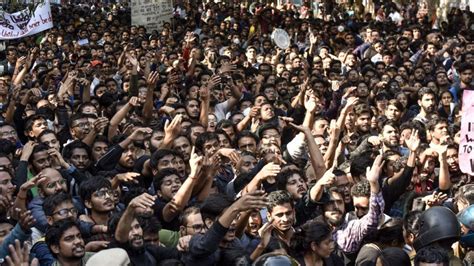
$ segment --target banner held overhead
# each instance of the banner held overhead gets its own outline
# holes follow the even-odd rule
[[[165,22],[170,22],[173,15],[173,5],[172,0],[132,0],[131,2],[132,22],[131,20],[132,25],[143,26],[146,28],[148,33],[150,33],[154,30],[160,30]]]
[[[4,40],[17,39],[38,33],[44,31],[53,27],[53,21],[49,2],[43,2],[45,3],[40,3],[35,6],[34,10],[27,8],[14,13],[9,13],[0,11],[0,40]]]

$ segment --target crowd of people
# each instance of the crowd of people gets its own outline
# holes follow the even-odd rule
[[[287,265],[474,265],[474,179],[460,170],[458,152],[461,139],[462,93],[473,88],[474,40],[473,12],[451,7],[444,21],[428,10],[426,1],[373,1],[373,14],[359,4],[330,1],[304,1],[301,6],[268,2],[213,1],[176,1],[172,20],[159,30],[148,31],[144,26],[131,25],[131,2],[107,3],[103,1],[79,1],[52,6],[53,28],[35,35],[6,42],[0,76],[0,257],[4,265]],[[289,33],[289,48],[278,46],[271,35],[277,27]]]

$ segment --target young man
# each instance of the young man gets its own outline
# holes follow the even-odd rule
[[[179,232],[181,237],[189,235],[192,236],[196,234],[203,234],[207,232],[207,228],[202,217],[201,213],[200,208],[193,206],[185,209],[181,214],[179,218],[180,226]]]
[[[256,209],[261,209],[266,206],[267,201],[262,191],[246,194],[236,201],[222,212],[215,221],[210,221],[207,225],[209,229],[205,234],[194,234],[189,241],[189,247],[182,260],[187,265],[215,265],[218,261],[218,253],[225,248],[243,249],[235,236],[235,230],[236,218],[240,212]]]
[[[435,108],[437,105],[436,95],[434,91],[427,87],[422,87],[418,92],[418,104],[421,108],[419,113],[414,119],[415,121],[419,121],[425,125],[427,125],[432,115],[435,111],[436,110]]]
[[[59,221],[50,226],[46,234],[46,242],[56,260],[52,265],[71,266],[76,266],[85,265],[87,261],[93,254],[85,251],[85,244],[79,226],[76,222],[67,219],[65,220]]]
[[[127,252],[133,265],[155,265],[163,260],[170,259],[179,259],[180,255],[176,249],[166,248],[153,245],[146,245],[144,241],[143,229],[137,218],[141,216],[148,216],[153,215],[153,211],[152,207],[157,197],[145,193],[132,199],[123,213],[115,215],[111,221],[109,230],[114,233],[114,239],[109,247],[119,247],[125,249]]]
[[[269,193],[268,198],[267,214],[268,220],[272,220],[272,225],[274,229],[274,234],[284,242],[289,243],[293,226],[295,222],[295,210],[294,201],[289,192],[280,190]]]
[[[61,192],[45,198],[43,205],[43,209],[47,219],[48,227],[59,221],[66,220],[77,221],[82,233],[84,237],[89,237],[93,234],[106,232],[107,228],[106,226],[101,226],[77,220],[78,211],[76,207],[74,206],[72,197],[67,192]],[[31,250],[31,254],[38,259],[41,265],[50,265],[54,262],[54,258],[45,241],[44,237],[38,240],[33,246]],[[107,242],[101,241],[91,241],[85,247],[87,251],[95,251],[105,247]]]
[[[88,215],[81,215],[80,220],[99,225],[107,226],[110,217],[112,212],[115,208],[114,199],[114,191],[112,190],[112,186],[109,180],[102,177],[94,177],[88,180],[87,180],[81,184],[79,193],[83,202],[88,210]]]
[[[52,130],[47,129],[38,135],[38,139],[40,143],[42,143],[46,145],[50,148],[53,148],[59,151],[60,151],[61,145],[56,135]]]
[[[65,160],[72,165],[79,171],[88,176],[91,176],[90,170],[91,162],[91,148],[83,142],[79,140],[75,140],[64,147],[62,154]]]
[[[177,231],[179,228],[179,224],[178,217],[181,211],[183,211],[190,199],[194,188],[197,184],[199,177],[203,157],[192,153],[190,161],[190,175],[182,182],[180,176],[176,170],[168,168],[163,169],[155,176],[153,184],[158,198],[155,207],[155,213],[160,220],[163,226],[163,228]],[[197,196],[198,199],[202,200],[207,197],[208,193],[205,188]]]
[[[365,236],[376,231],[379,221],[384,209],[384,201],[379,183],[379,178],[382,168],[382,157],[380,154],[375,160],[370,170],[367,174],[366,181],[362,181],[354,185],[351,192],[355,211],[355,217],[344,217],[344,201],[342,196],[339,192],[333,191],[339,195],[337,212],[340,213],[328,221],[333,227],[334,232],[333,237],[339,248],[349,260],[355,260],[357,253],[361,247]]]

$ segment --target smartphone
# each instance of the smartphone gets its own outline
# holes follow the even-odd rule
[[[156,71],[158,66],[157,65],[156,63],[152,63],[150,66],[150,71]]]

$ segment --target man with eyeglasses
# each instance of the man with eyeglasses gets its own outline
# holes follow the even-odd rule
[[[207,232],[207,228],[204,222],[199,208],[194,206],[192,207],[186,208],[180,216],[179,220],[180,222],[180,228],[179,232],[181,237],[186,236],[192,236],[196,234],[203,234]]]
[[[93,177],[81,184],[79,193],[88,211],[88,215],[83,215],[79,218],[82,221],[88,222],[93,224],[107,226],[111,214],[115,208],[115,193],[109,180],[102,177]],[[105,234],[95,236],[90,240],[110,240],[110,236]]]
[[[78,208],[73,204],[73,199],[67,192],[60,192],[62,193],[54,194],[44,199],[43,209],[47,219],[48,227],[62,220],[70,220],[78,223],[79,226],[84,238],[89,238],[91,235],[107,231],[107,226],[97,225],[83,221],[77,220]],[[54,262],[54,258],[45,241],[45,239],[42,234],[33,246],[30,253],[39,260],[40,265],[50,265]],[[106,243],[103,241],[94,241],[86,243],[85,247],[86,251],[96,251],[101,247],[106,247]]]

